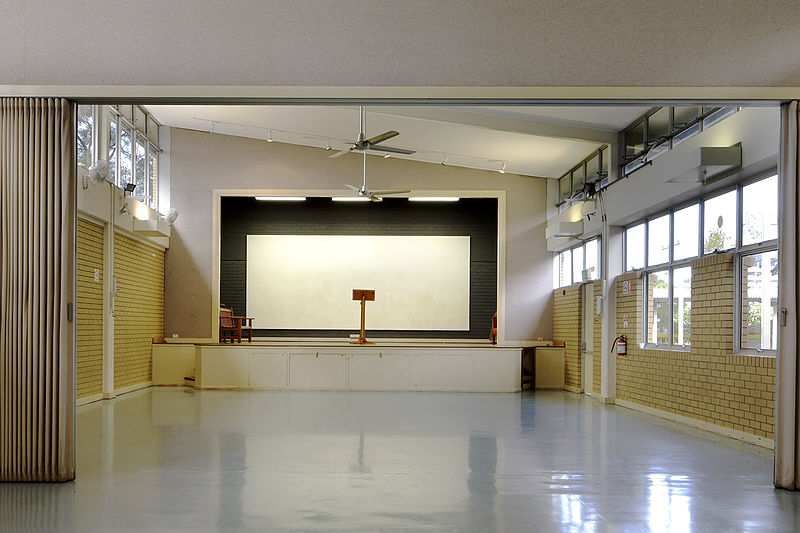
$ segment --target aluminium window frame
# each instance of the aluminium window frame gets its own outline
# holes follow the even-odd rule
[[[109,114],[106,122],[116,121],[116,141],[115,148],[117,155],[115,162],[115,185],[121,189],[123,185],[120,180],[121,158],[122,153],[120,141],[123,125],[128,127],[132,133],[131,138],[131,157],[132,183],[136,183],[136,150],[137,142],[144,145],[145,149],[144,164],[144,194],[135,195],[134,198],[141,201],[154,210],[158,210],[159,197],[157,190],[159,185],[160,155],[163,151],[154,143],[148,131],[142,131],[120,110],[119,106],[111,105],[107,107]],[[159,128],[162,126],[153,116],[140,106],[136,106],[144,115],[144,122],[147,128],[151,121]],[[149,176],[149,158],[151,153],[155,155],[156,161],[155,169],[156,175],[151,187]],[[151,188],[157,189],[155,195]],[[135,114],[131,105],[132,114]]]
[[[554,263],[558,263],[560,268],[560,262],[559,258],[562,253],[570,253],[570,283],[560,285],[560,275],[558,276],[559,282],[558,287],[554,287],[554,290],[578,284],[593,282],[602,278],[602,237],[598,235],[582,241],[580,243],[556,252],[554,258]],[[574,249],[583,248],[583,261],[581,272],[586,271],[586,244],[597,240],[597,253],[596,251],[597,270],[595,279],[579,280],[574,280]]]

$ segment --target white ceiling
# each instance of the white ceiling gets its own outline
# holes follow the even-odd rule
[[[367,108],[366,134],[368,138],[388,130],[395,130],[401,133],[384,144],[391,146],[416,150],[414,155],[391,155],[395,157],[438,164],[446,160],[448,165],[498,171],[506,161],[506,172],[529,176],[557,178],[612,137],[608,132],[620,130],[646,109],[639,107],[493,107],[486,106],[452,107],[396,107]],[[161,124],[190,129],[266,140],[270,136],[275,141],[326,149],[326,144],[334,150],[346,148],[357,138],[359,130],[358,107],[328,106],[154,106],[146,106]],[[487,125],[486,117],[492,117],[491,124]],[[370,152],[374,155],[385,155],[378,152]]]

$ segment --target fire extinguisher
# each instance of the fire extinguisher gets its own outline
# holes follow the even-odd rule
[[[627,352],[627,336],[623,334],[614,339],[614,345],[616,345],[617,353],[618,356],[626,356]],[[612,353],[613,351],[613,345],[612,347]]]

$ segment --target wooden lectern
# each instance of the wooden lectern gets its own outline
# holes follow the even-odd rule
[[[354,340],[349,343],[354,344],[374,344],[374,343],[366,340],[365,333],[365,307],[366,301],[375,301],[375,290],[361,289],[353,289],[353,301],[361,301],[361,323],[360,336],[358,340]]]

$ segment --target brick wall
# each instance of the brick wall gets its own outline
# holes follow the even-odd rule
[[[775,357],[735,356],[733,339],[734,311],[734,273],[733,254],[718,254],[696,260],[692,264],[692,283],[691,350],[685,351],[643,349],[639,347],[643,340],[642,281],[640,273],[630,273],[617,277],[617,331],[628,335],[628,356],[617,358],[617,398],[767,438],[774,437]],[[622,281],[631,282],[632,294],[622,295]],[[628,328],[623,325],[624,315],[628,315]]]
[[[76,262],[77,280],[76,291],[77,295],[76,316],[77,348],[76,374],[77,398],[82,398],[102,393],[103,353],[103,267],[104,227],[82,219],[78,219],[76,244],[77,248]],[[99,275],[97,282],[94,278],[95,268]]]
[[[114,385],[116,389],[151,381],[152,377],[152,339],[164,336],[164,252],[117,233],[114,242],[114,261],[118,295],[115,299],[114,310],[115,321],[114,328]]]
[[[581,383],[581,286],[577,284],[554,290],[554,332],[553,337],[555,341],[563,341],[565,345],[565,389],[580,392]]]

